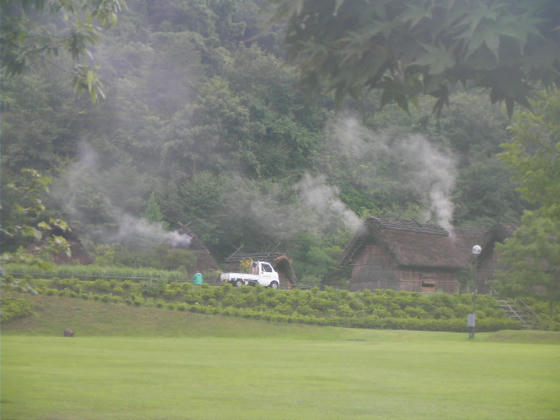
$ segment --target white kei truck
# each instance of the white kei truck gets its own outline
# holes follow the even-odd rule
[[[260,285],[278,290],[280,284],[278,274],[274,269],[270,263],[263,261],[254,261],[251,266],[251,273],[235,273],[231,272],[221,273],[218,279],[218,283],[231,283],[238,287],[245,285]]]

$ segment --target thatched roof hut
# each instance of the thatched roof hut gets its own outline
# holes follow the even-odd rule
[[[472,264],[471,250],[473,245],[480,244],[485,251],[478,260],[479,267],[494,268],[492,247],[496,241],[502,241],[511,231],[502,224],[491,229],[475,228],[465,228],[457,229],[451,234],[441,227],[433,224],[422,224],[412,220],[374,217],[367,219],[348,245],[340,261],[341,265],[349,265],[353,267],[351,285],[352,290],[384,288],[429,292],[438,291],[455,292],[459,290],[459,274],[470,268]]]
[[[189,245],[185,248],[194,253],[196,257],[196,262],[194,270],[198,272],[203,272],[213,270],[219,270],[219,266],[207,247],[197,234],[190,230],[187,225],[179,223],[181,227],[179,230],[180,234],[188,235],[191,239]]]
[[[63,230],[56,226],[44,233],[42,240],[33,244],[28,248],[28,252],[33,253],[39,253],[41,248],[46,245],[48,238],[54,236],[63,237],[69,244],[71,255],[69,256],[64,253],[59,253],[52,256],[54,264],[75,264],[77,263],[83,265],[92,264],[95,260],[89,254],[74,231],[71,229]]]

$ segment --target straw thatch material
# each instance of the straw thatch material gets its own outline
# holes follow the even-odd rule
[[[60,253],[52,256],[54,264],[76,264],[86,265],[91,264],[95,261],[93,257],[91,257],[76,234],[71,229],[63,230],[58,227],[55,227],[45,233],[42,240],[34,243],[26,251],[32,254],[39,253],[42,247],[46,245],[48,237],[59,236],[64,238],[69,244],[71,255],[69,256],[64,253]]]
[[[184,248],[194,253],[196,257],[196,263],[194,269],[197,272],[204,272],[213,270],[217,271],[219,268],[217,262],[209,250],[199,236],[195,233],[185,224],[179,223],[181,227],[179,230],[180,234],[188,235],[191,239],[190,244]]]
[[[344,252],[341,262],[344,265],[351,265],[356,254],[363,248],[366,243],[374,243],[383,248],[391,255],[397,265],[403,266],[449,268],[456,269],[465,268],[466,262],[459,255],[455,246],[455,242],[444,229],[439,226],[431,224],[421,224],[415,221],[396,219],[369,218],[364,223],[364,227],[358,232]]]
[[[508,224],[499,224],[490,229],[476,228],[459,228],[450,234],[441,227],[433,224],[421,224],[415,221],[390,218],[368,218],[347,246],[340,262],[343,265],[353,266],[351,286],[352,290],[384,288],[429,292],[438,291],[455,292],[459,290],[459,277],[460,273],[471,268],[473,263],[471,251],[473,245],[478,244],[482,246],[484,251],[477,261],[479,268],[485,272],[481,277],[486,284],[495,268],[493,251],[494,243],[502,241],[512,233],[516,226]]]

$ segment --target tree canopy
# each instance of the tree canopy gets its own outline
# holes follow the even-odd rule
[[[433,108],[438,114],[448,102],[450,93],[458,82],[469,87],[487,88],[492,102],[505,101],[510,116],[515,103],[528,106],[528,96],[533,88],[551,85],[560,81],[560,32],[557,27],[560,20],[560,3],[555,0],[327,0],[270,0],[275,6],[275,19],[287,22],[285,41],[290,59],[301,66],[306,84],[315,89],[334,91],[339,100],[348,95],[359,97],[369,90],[378,89],[382,90],[382,104],[395,102],[407,110],[409,102],[414,102],[420,93],[426,93],[438,98]]]
[[[497,246],[504,268],[498,277],[499,281],[498,286],[503,290],[512,294],[528,294],[543,293],[550,302],[551,316],[554,303],[560,301],[560,117],[560,92],[555,90],[532,101],[533,111],[517,114],[511,127],[514,137],[500,157],[513,172],[514,178],[518,180],[520,193],[531,203],[538,206],[537,210],[525,212],[521,225],[512,237]]]
[[[560,90],[554,90],[546,94],[542,94],[532,102],[533,111],[520,113],[516,116],[510,129],[514,135],[511,141],[503,146],[507,150],[498,156],[512,171],[514,179],[519,183],[519,190],[525,199],[532,203],[545,208],[551,215],[560,218]]]
[[[496,155],[508,137],[506,128],[509,123],[502,106],[492,105],[478,89],[453,92],[451,105],[436,119],[430,111],[436,99],[420,95],[417,106],[404,113],[396,104],[387,104],[381,112],[372,112],[384,100],[378,91],[366,96],[365,105],[353,100],[345,101],[337,115],[332,95],[307,96],[298,83],[298,68],[286,62],[280,49],[281,24],[258,38],[261,0],[128,0],[117,25],[103,32],[93,50],[107,97],[94,105],[89,98],[73,95],[66,70],[77,64],[62,46],[58,56],[47,54],[48,60],[26,60],[27,71],[2,79],[2,185],[3,203],[24,201],[23,189],[11,189],[21,177],[21,168],[33,168],[53,180],[49,194],[40,196],[48,210],[43,217],[18,214],[5,204],[2,219],[13,224],[34,226],[51,218],[66,220],[85,246],[95,254],[99,243],[133,242],[122,239],[137,220],[142,227],[149,221],[167,223],[171,232],[186,224],[220,261],[242,245],[245,251],[284,250],[293,258],[298,277],[308,284],[342,284],[349,274],[339,270],[335,263],[360,219],[370,216],[425,219],[431,216],[430,189],[443,182],[455,210],[453,223],[482,225],[519,217],[524,206]],[[1,237],[3,251],[29,245],[30,237],[15,239],[4,233]],[[45,11],[34,15],[42,25],[59,18]],[[440,165],[428,159],[431,153],[446,161]],[[435,177],[434,170],[447,172]]]

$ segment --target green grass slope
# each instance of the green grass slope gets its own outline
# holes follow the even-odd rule
[[[322,328],[306,325],[296,325],[214,315],[207,315],[148,307],[136,307],[123,304],[109,304],[101,302],[62,297],[25,295],[26,299],[32,302],[33,311],[32,315],[5,323],[2,329],[3,335],[37,335],[62,336],[64,329],[69,328],[75,331],[76,337],[95,336],[149,336],[170,337],[181,336],[198,337],[202,336],[229,337],[268,337],[281,336],[309,338],[315,337],[324,338],[333,338],[339,336],[344,329],[331,327]]]
[[[2,338],[2,418],[13,419],[419,419],[555,419],[560,417],[560,334],[552,332],[529,333],[517,331],[478,334],[474,341],[469,341],[466,334],[434,332],[351,329],[275,323],[102,303],[66,298],[36,296],[32,298],[34,315],[5,323]],[[76,330],[75,338],[64,338],[61,333],[66,326]]]

